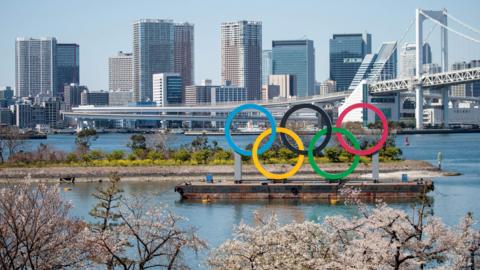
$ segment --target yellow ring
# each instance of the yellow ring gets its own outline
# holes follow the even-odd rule
[[[252,150],[252,155],[253,163],[256,169],[264,176],[268,179],[272,179],[277,180],[285,179],[295,175],[302,165],[304,161],[304,155],[299,155],[296,165],[289,171],[285,173],[281,174],[275,174],[265,170],[260,163],[257,152],[261,142],[264,138],[272,133],[271,127],[261,133],[254,142]],[[297,145],[299,150],[304,150],[304,146],[299,136],[291,130],[286,128],[280,127],[276,128],[277,133],[283,133],[291,137],[295,141]]]

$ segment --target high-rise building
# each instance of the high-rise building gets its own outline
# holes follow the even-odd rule
[[[281,97],[288,98],[294,96],[296,96],[296,78],[294,75],[286,74],[278,74],[274,75],[270,75],[268,78],[268,85],[275,85],[279,87],[279,96]]]
[[[179,104],[183,103],[183,92],[182,77],[177,73],[160,73],[158,74],[153,74],[153,102],[155,102],[157,106],[161,106],[163,107],[170,104]]]
[[[79,56],[79,45],[71,43],[60,44],[60,43],[56,45],[56,78],[57,78],[55,91],[54,95],[56,96],[63,97],[64,86],[73,83],[79,84],[80,82],[79,77],[80,73]]]
[[[15,104],[15,125],[20,128],[26,128],[31,127],[32,123],[32,108],[31,104],[25,103],[18,103],[20,104]]]
[[[412,77],[416,75],[416,43],[404,43],[400,53],[399,66],[399,77],[402,78],[408,77]],[[428,43],[424,43],[423,48],[423,56],[422,60],[424,65],[432,63],[432,54],[430,45]]]
[[[330,79],[336,81],[337,87],[337,91],[343,91],[348,89],[352,81],[366,54],[371,54],[371,34],[366,33],[364,34],[334,34],[329,43],[330,53]]]
[[[43,38],[39,39],[27,38],[17,38],[15,52],[16,94],[17,97],[30,97],[34,98],[38,96],[52,96],[56,90],[55,88],[56,84],[56,44],[57,42],[55,38]]]
[[[203,103],[210,103],[211,101],[211,89],[218,86],[210,85],[212,84],[208,85],[191,85],[186,87],[185,90],[185,103],[188,107],[189,106],[195,105]]]
[[[261,99],[261,93],[262,37],[262,26],[261,22],[251,21],[240,21],[236,22],[221,23],[221,59],[222,63],[221,72],[222,81],[231,81],[232,85],[246,88],[247,92],[247,98],[250,100],[257,100]]]
[[[88,88],[85,86],[81,86],[77,84],[71,84],[69,85],[65,85],[64,88],[64,99],[66,110],[71,110],[73,106],[74,107],[81,105],[81,95],[83,91],[87,91],[88,93]]]
[[[109,91],[133,91],[133,57],[131,53],[125,53],[120,50],[117,55],[109,58]]]
[[[313,96],[315,88],[315,57],[313,41],[311,40],[280,40],[278,41],[272,41],[272,74],[287,74],[294,75],[296,83],[295,88],[297,96]]]
[[[451,86],[451,96],[462,97],[480,97],[480,82],[478,81],[474,81],[474,82],[462,84],[454,85]],[[464,62],[457,62],[452,65],[452,69],[453,71],[458,70],[480,67],[480,61],[478,60],[474,60],[468,63],[463,61]]]
[[[262,86],[262,100],[266,101],[271,100],[275,98],[279,98],[280,96],[280,87],[277,85],[272,85],[266,84]]]
[[[320,88],[319,95],[325,95],[331,93],[336,92],[336,81],[332,80],[326,80],[321,83]]]
[[[268,84],[268,76],[271,75],[272,75],[272,50],[263,50],[262,55],[262,85]]]
[[[182,83],[184,87],[194,84],[194,25],[189,23],[174,24],[174,72],[179,74],[182,78],[183,82]]]
[[[52,99],[43,103],[43,107],[45,108],[45,124],[46,124],[51,128],[62,128],[63,126],[63,122],[60,113],[62,103],[60,100],[56,99]]]
[[[135,22],[133,26],[133,81],[134,97],[135,101],[151,101],[153,97],[152,82],[152,75],[158,73],[165,73],[172,72],[174,68],[174,25],[172,20],[144,19]]]

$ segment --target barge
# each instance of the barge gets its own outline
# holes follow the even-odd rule
[[[401,182],[375,183],[371,182],[354,182],[356,181],[331,183],[325,182],[299,182],[295,181],[286,183],[261,181],[244,183],[235,183],[231,181],[214,183],[200,182],[184,183],[175,187],[175,191],[181,195],[182,199],[199,200],[205,201],[214,200],[258,200],[281,199],[320,200],[331,202],[341,201],[343,199],[341,190],[345,188],[350,188],[359,190],[359,198],[368,201],[374,201],[378,199],[389,201],[399,201],[416,199],[434,189],[433,181],[429,180],[421,180],[423,181]]]

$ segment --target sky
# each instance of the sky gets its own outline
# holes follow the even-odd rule
[[[195,24],[195,80],[198,84],[202,79],[210,78],[216,83],[220,83],[220,26],[222,22],[245,20],[254,20],[261,21],[263,26],[263,49],[271,49],[271,40],[308,38],[314,41],[316,60],[316,81],[323,81],[329,77],[328,43],[333,33],[362,33],[366,31],[372,34],[373,45],[372,49],[376,53],[383,41],[399,40],[414,18],[416,8],[436,10],[446,8],[449,13],[471,25],[480,28],[480,0],[450,1],[438,0],[420,1],[406,0],[400,1],[378,0],[349,1],[341,0],[330,1],[302,0],[240,0],[236,1],[218,0],[138,0],[134,1],[112,0],[84,0],[80,1],[66,0],[3,0],[0,4],[0,86],[15,86],[15,38],[20,37],[56,37],[58,43],[76,43],[80,45],[80,83],[88,86],[92,90],[108,89],[108,57],[113,56],[119,51],[132,52],[132,23],[140,18],[172,19],[176,22],[189,22]],[[450,49],[465,53],[463,41],[459,39]],[[413,29],[406,36],[413,42]],[[480,58],[480,46],[476,46],[475,51]]]

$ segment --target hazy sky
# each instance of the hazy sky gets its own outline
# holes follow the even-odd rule
[[[313,40],[316,51],[316,77],[319,82],[328,77],[328,41],[333,33],[368,32],[372,34],[373,44],[373,51],[377,51],[382,41],[399,40],[414,18],[415,8],[432,9],[447,8],[451,14],[480,29],[480,0],[462,1],[415,1],[411,0],[393,1],[382,0],[368,1],[346,1],[340,0],[328,1],[242,0],[232,1],[222,0],[180,0],[122,1],[98,0],[94,1],[44,0],[17,0],[7,2],[3,0],[0,6],[0,85],[15,85],[15,37],[36,37],[52,36],[62,43],[78,43],[80,47],[80,81],[92,90],[108,89],[108,57],[115,55],[119,50],[132,52],[132,23],[139,18],[173,19],[176,23],[187,21],[195,24],[195,79],[197,83],[206,78],[211,78],[218,83],[220,79],[220,24],[227,21],[248,20],[257,20],[263,22],[263,49],[271,49],[271,41],[277,39],[296,39],[306,37]],[[480,58],[480,46],[463,48],[463,41],[459,39],[449,49],[469,53],[469,59]],[[413,28],[407,37],[413,42]],[[434,31],[430,38],[439,41]]]

